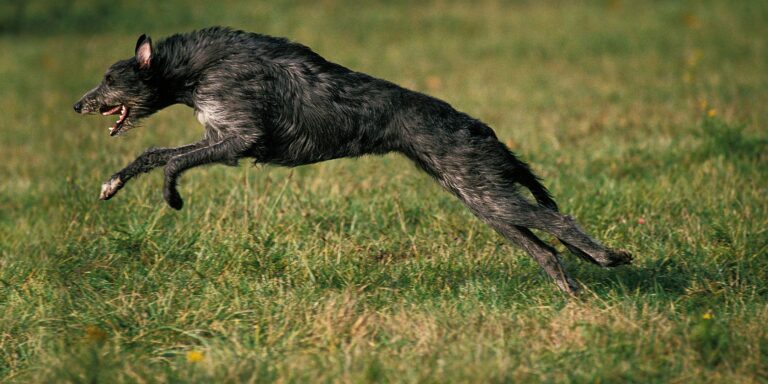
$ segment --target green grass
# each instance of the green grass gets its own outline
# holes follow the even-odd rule
[[[0,381],[19,382],[368,382],[766,382],[768,375],[768,7],[764,2],[691,1],[687,2],[407,2],[366,4],[331,1],[263,5],[231,1],[185,7],[179,2],[100,3],[82,0],[70,6],[32,2],[0,6],[0,260]],[[223,24],[299,40],[333,61],[434,95],[485,121],[545,179],[564,211],[576,216],[588,231],[609,245],[629,249],[637,256],[634,266],[605,271],[566,256],[569,270],[590,290],[578,301],[563,296],[524,253],[510,246],[406,160],[394,155],[335,161],[298,168],[212,166],[187,172],[180,185],[186,208],[176,213],[163,204],[159,173],[135,179],[111,202],[97,201],[100,183],[148,146],[180,145],[195,140],[203,131],[187,108],[177,107],[161,112],[121,139],[109,138],[106,118],[75,116],[70,107],[116,59],[131,55],[136,36],[146,32],[156,37],[213,24]]]

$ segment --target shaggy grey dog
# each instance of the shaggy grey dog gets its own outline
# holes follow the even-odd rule
[[[176,148],[150,148],[103,184],[100,199],[109,200],[134,176],[165,166],[164,198],[171,207],[181,210],[183,202],[175,185],[181,173],[193,167],[214,163],[236,165],[239,159],[249,157],[260,163],[295,166],[344,157],[397,152],[406,156],[464,203],[479,218],[531,255],[562,290],[575,294],[580,287],[566,273],[555,249],[534,235],[529,228],[551,233],[573,253],[581,258],[604,267],[631,263],[629,252],[609,249],[583,232],[572,218],[559,213],[556,203],[528,166],[507,149],[486,124],[454,109],[445,102],[327,61],[307,47],[284,39],[218,27],[170,36],[154,46],[149,38],[143,35],[138,39],[134,57],[116,62],[107,71],[102,82],[74,105],[75,112],[119,115],[110,131],[111,135],[119,134],[139,120],[173,104],[181,103],[193,108],[199,121],[205,128],[205,137],[198,142]],[[535,204],[518,193],[519,186],[527,188],[535,198]]]

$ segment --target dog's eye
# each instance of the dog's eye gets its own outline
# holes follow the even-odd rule
[[[105,79],[104,79],[106,84],[108,85],[112,85],[114,81],[113,77],[111,75],[107,74],[106,76],[105,74]]]

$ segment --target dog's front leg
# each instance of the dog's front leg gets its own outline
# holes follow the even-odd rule
[[[109,180],[102,185],[100,196],[100,200],[107,200],[114,196],[125,184],[129,180],[139,174],[149,172],[158,167],[165,166],[170,158],[198,149],[206,145],[205,140],[184,146],[172,148],[150,148],[146,150],[132,162],[112,176]]]
[[[237,159],[244,157],[249,148],[252,146],[252,142],[240,137],[229,137],[209,146],[199,148],[189,152],[172,157],[168,162],[165,168],[165,174],[164,197],[169,206],[177,210],[181,209],[183,205],[183,201],[176,187],[178,177],[186,170],[197,166],[214,163],[224,163],[230,165],[236,164]]]

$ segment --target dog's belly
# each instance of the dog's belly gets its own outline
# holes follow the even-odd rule
[[[340,158],[361,156],[367,154],[382,154],[392,151],[391,142],[378,135],[369,135],[364,132],[358,131],[353,135],[341,135],[337,132],[326,130],[318,130],[312,134],[299,134],[280,136],[272,136],[265,142],[266,154],[261,161],[284,166],[296,166],[315,163]]]

